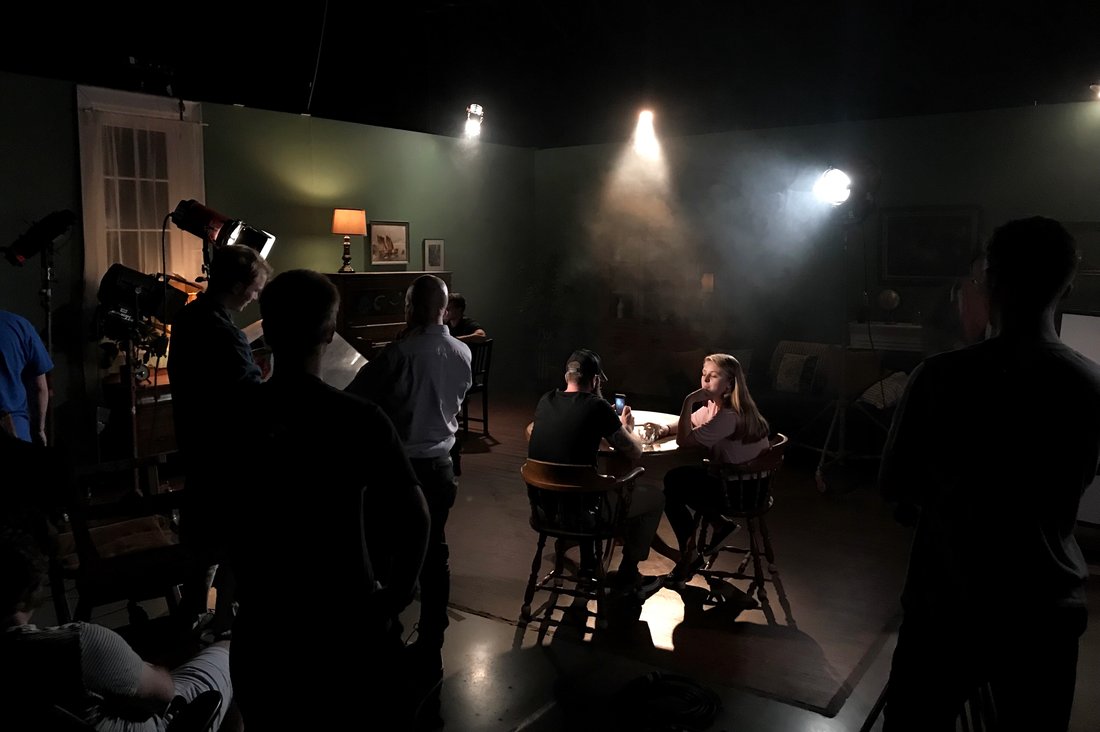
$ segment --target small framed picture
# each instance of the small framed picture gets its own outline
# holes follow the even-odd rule
[[[424,271],[444,271],[444,239],[423,239],[424,263]]]
[[[370,260],[371,265],[387,265],[408,264],[409,223],[393,221],[371,221],[368,228]]]

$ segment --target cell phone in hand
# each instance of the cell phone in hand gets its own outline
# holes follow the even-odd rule
[[[617,415],[621,416],[626,406],[626,398],[625,394],[615,394],[614,403],[614,408]]]

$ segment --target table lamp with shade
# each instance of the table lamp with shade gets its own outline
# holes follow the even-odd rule
[[[361,209],[345,209],[339,208],[334,209],[332,229],[332,233],[344,235],[343,246],[342,265],[337,272],[344,273],[351,273],[355,271],[351,265],[350,235],[362,236],[367,234],[365,210]]]

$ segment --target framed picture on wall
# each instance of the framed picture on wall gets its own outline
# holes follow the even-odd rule
[[[424,271],[444,271],[444,239],[423,239],[423,251]]]
[[[370,261],[371,265],[408,265],[409,222],[392,221],[370,221],[368,230]]]
[[[897,208],[883,209],[881,215],[880,259],[882,279],[886,281],[931,282],[946,281],[967,273],[968,265],[978,246],[979,208],[970,206],[947,206],[943,207]]]

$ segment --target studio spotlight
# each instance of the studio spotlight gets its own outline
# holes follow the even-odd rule
[[[851,179],[849,175],[840,169],[829,167],[819,178],[813,188],[814,195],[821,201],[831,205],[837,206],[847,201],[851,194]]]
[[[815,196],[820,200],[833,206],[848,223],[859,223],[866,219],[876,204],[876,196],[880,181],[879,169],[871,160],[863,156],[856,156],[846,161],[844,170],[832,166],[822,174],[813,187]]]
[[[472,138],[480,135],[482,123],[484,118],[484,111],[482,105],[475,103],[471,103],[466,110],[465,135]]]
[[[204,264],[208,265],[214,249],[235,244],[246,246],[259,252],[261,257],[266,259],[276,239],[274,235],[251,226],[240,220],[234,220],[192,199],[180,201],[170,216],[173,223],[179,228],[203,240]]]
[[[40,252],[51,248],[54,240],[61,236],[72,226],[76,219],[76,214],[68,210],[59,210],[48,214],[40,220],[32,224],[26,232],[13,242],[10,246],[0,249],[10,263],[16,266],[22,266],[26,261]]]
[[[97,295],[100,305],[99,317],[103,334],[112,339],[148,345],[162,337],[163,323],[170,323],[187,302],[187,295],[178,289],[168,286],[166,280],[128,268],[116,262],[107,271],[101,279]],[[151,323],[152,318],[158,319],[161,324]]]

